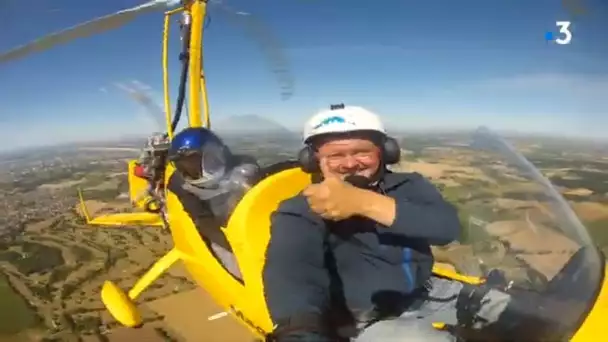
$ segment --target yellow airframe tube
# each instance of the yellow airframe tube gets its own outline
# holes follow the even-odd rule
[[[173,139],[173,132],[171,128],[171,117],[170,100],[169,85],[168,62],[168,48],[170,21],[171,13],[165,13],[164,22],[163,36],[162,57],[162,62],[164,97],[165,115],[167,130],[167,132],[169,139]]]
[[[184,7],[180,7],[173,9],[165,12],[165,15],[169,15],[169,16],[174,14],[180,12],[184,11]]]
[[[171,128],[172,119],[171,118],[171,109],[170,98],[168,65],[169,37],[170,19],[173,14],[184,11],[184,7],[180,7],[175,9],[165,12],[164,23],[163,37],[162,60],[163,80],[164,96],[165,116],[167,128],[167,132],[169,139],[173,138],[173,132]]]
[[[211,127],[209,107],[208,96],[206,84],[206,75],[204,69],[204,23],[202,29],[200,50],[201,52],[201,68],[200,79],[201,91],[203,103],[203,123],[204,127],[210,129]]]
[[[136,283],[133,287],[128,293],[128,297],[133,300],[137,298],[140,294],[156,280],[176,262],[180,259],[181,253],[177,249],[173,248],[167,253],[153,264],[153,265]]]
[[[201,76],[201,50],[203,30],[203,24],[206,13],[206,1],[195,0],[190,3],[189,10],[191,17],[191,30],[189,58],[189,127],[200,127],[204,125],[201,119],[201,82],[198,80]],[[208,113],[205,112],[205,125],[208,121]]]

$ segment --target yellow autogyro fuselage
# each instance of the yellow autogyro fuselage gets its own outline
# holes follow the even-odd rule
[[[254,239],[248,238],[246,228],[260,226],[250,222],[246,225],[242,224],[247,217],[252,215],[254,210],[260,214],[260,204],[266,203],[269,211],[277,206],[278,202],[273,205],[268,201],[259,202],[254,190],[245,197],[231,216],[230,221],[223,230],[232,247],[242,272],[243,283],[238,281],[226,271],[209,249],[190,217],[184,210],[180,201],[175,194],[166,189],[166,206],[169,224],[175,247],[175,252],[199,286],[205,289],[217,303],[232,313],[256,335],[263,336],[272,329],[272,325],[265,307],[260,274],[263,261],[263,248],[254,256],[255,249],[248,245],[264,238],[257,233]],[[183,8],[184,22],[189,24],[188,75],[188,93],[189,127],[209,127],[209,112],[204,73],[202,68],[204,23],[207,7],[206,1],[191,1]],[[177,10],[166,13],[163,43],[163,75],[165,95],[165,109],[168,134],[172,138],[174,134],[171,127],[171,109],[168,85],[168,41],[170,16],[180,12]],[[300,175],[300,183],[286,189],[292,190],[280,198],[294,195],[305,185],[301,182],[307,181],[306,175]],[[175,171],[172,165],[168,165],[165,174],[165,184],[168,184]],[[264,190],[262,185],[255,190]],[[271,192],[273,187],[267,187]]]

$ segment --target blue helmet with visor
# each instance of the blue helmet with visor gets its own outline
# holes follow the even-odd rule
[[[191,127],[185,129],[173,137],[170,146],[168,154],[169,161],[173,163],[177,171],[183,178],[186,182],[199,187],[206,187],[216,185],[226,174],[231,154],[229,150],[220,138],[210,130],[202,127]]]

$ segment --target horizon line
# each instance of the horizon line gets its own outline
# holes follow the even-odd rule
[[[83,145],[100,144],[115,144],[123,142],[134,142],[141,139],[142,147],[148,135],[144,134],[135,133],[119,137],[105,138],[86,140],[76,140],[72,141],[47,144],[39,144],[35,145],[4,149],[0,149],[0,156],[3,155],[24,152],[34,149],[58,148],[71,146],[76,147],[82,147]],[[506,138],[549,138],[574,140],[584,142],[594,143],[601,142],[608,143],[608,138],[592,137],[570,134],[563,134],[556,132],[529,132],[511,129],[489,129]],[[478,126],[473,128],[412,128],[392,129],[387,133],[390,135],[430,133],[435,134],[455,134],[470,133],[482,126]],[[269,132],[276,131],[276,129],[270,129],[266,130],[253,130],[249,131],[243,130],[225,131],[225,135],[239,134],[243,135],[248,133],[253,135],[266,134]],[[285,128],[286,131],[294,135],[294,138],[301,139],[298,133],[290,129]],[[222,132],[222,129],[217,130]]]

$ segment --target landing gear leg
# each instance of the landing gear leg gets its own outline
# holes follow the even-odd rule
[[[172,249],[160,259],[142,276],[127,294],[114,283],[110,281],[106,281],[103,285],[101,292],[102,301],[108,310],[115,319],[122,324],[128,327],[136,327],[142,325],[142,319],[138,311],[134,302],[139,295],[177,261],[181,259],[181,254],[177,249]]]

